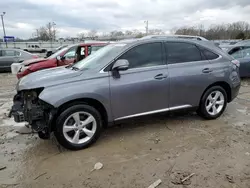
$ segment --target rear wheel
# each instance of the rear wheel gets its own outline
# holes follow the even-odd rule
[[[213,86],[206,91],[202,97],[199,108],[197,112],[200,116],[206,119],[215,119],[219,117],[224,111],[227,105],[227,95],[225,91],[222,87],[218,86]]]
[[[55,131],[55,135],[59,143],[66,148],[72,150],[78,150],[83,149],[89,146],[95,142],[99,137],[101,132],[102,126],[102,121],[100,113],[94,108],[88,105],[75,105],[68,108],[60,114],[57,120],[56,130]]]

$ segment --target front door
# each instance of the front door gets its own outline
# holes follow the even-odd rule
[[[129,69],[125,71],[120,71],[120,76],[119,78],[112,76],[112,73],[110,71],[110,84],[111,104],[113,115],[115,120],[123,119],[159,112],[167,111],[168,109],[169,86],[168,71],[163,54],[163,46],[161,42],[157,42],[153,43],[147,43],[134,47],[117,59],[125,59],[129,61]]]

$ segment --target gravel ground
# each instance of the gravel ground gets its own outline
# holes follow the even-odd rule
[[[88,149],[75,152],[65,150],[58,145],[54,138],[47,141],[41,140],[34,134],[19,134],[15,132],[24,124],[16,124],[12,119],[8,119],[5,115],[12,103],[12,98],[15,92],[14,88],[17,81],[13,75],[7,74],[0,74],[0,187],[52,187],[56,188],[81,187],[87,188],[112,187],[136,188],[147,187],[159,179],[162,183],[157,187],[182,188],[206,187],[217,188],[250,188],[250,84],[250,80],[243,80],[241,89],[238,98],[228,105],[227,109],[222,117],[216,120],[208,121],[203,120],[193,113],[183,113],[153,116],[134,120],[105,130],[98,142]],[[98,170],[92,170],[97,162],[101,162],[104,166]],[[185,181],[180,181],[189,175],[193,175]]]

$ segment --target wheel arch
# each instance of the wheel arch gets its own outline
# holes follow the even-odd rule
[[[95,108],[100,114],[102,118],[103,122],[103,126],[106,127],[108,123],[108,114],[107,110],[103,104],[99,101],[97,99],[89,98],[78,98],[66,102],[57,107],[57,112],[54,117],[53,119],[53,123],[52,124],[54,125],[56,121],[58,116],[65,110],[71,106],[78,104],[86,104],[91,106]],[[53,132],[54,128],[54,127],[51,127]]]
[[[229,84],[227,82],[223,81],[220,81],[216,82],[210,85],[206,88],[202,94],[201,99],[199,100],[201,100],[207,90],[214,86],[219,86],[223,88],[226,92],[227,96],[227,101],[228,103],[231,102],[232,98],[231,88]]]

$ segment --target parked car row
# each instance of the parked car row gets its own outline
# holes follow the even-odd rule
[[[77,46],[76,55],[76,62],[70,66],[56,67],[62,59],[67,60],[66,54],[70,54],[73,47],[69,47],[54,56],[58,61],[53,64],[53,68],[42,70],[28,75],[20,79],[16,87],[17,93],[14,98],[14,102],[11,112],[16,122],[26,121],[37,131],[40,138],[48,139],[53,131],[58,142],[66,148],[73,150],[78,150],[88,147],[98,139],[104,127],[128,119],[153,114],[186,109],[197,111],[198,115],[206,119],[216,119],[223,113],[226,107],[237,95],[240,89],[239,62],[216,46],[208,41],[161,37],[114,43],[104,47],[89,56],[88,47],[82,50],[81,46]],[[25,70],[36,71],[36,68],[31,68],[32,64]],[[79,56],[88,56],[84,58]]]

